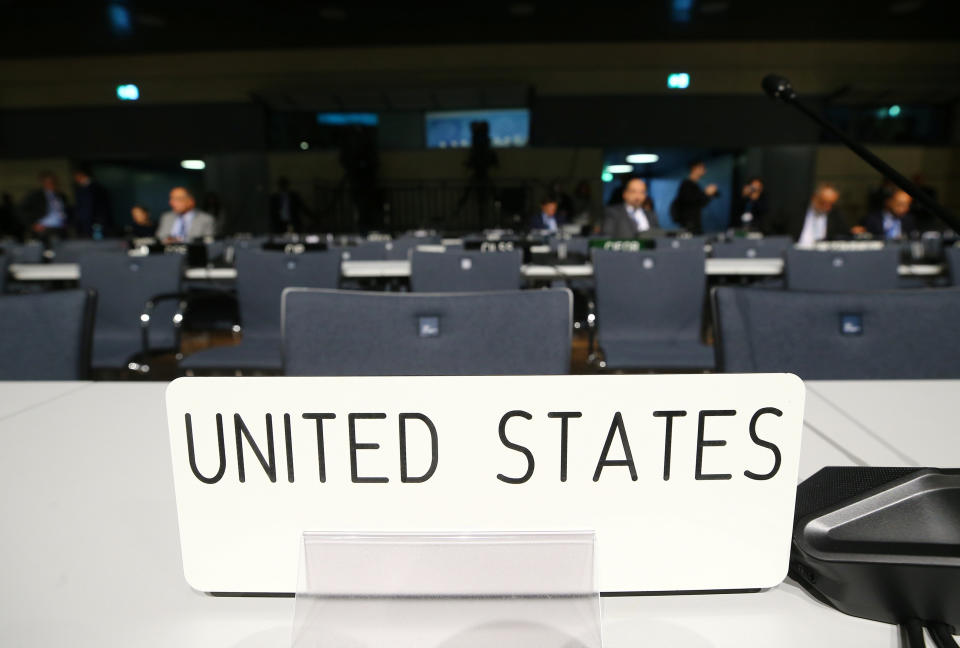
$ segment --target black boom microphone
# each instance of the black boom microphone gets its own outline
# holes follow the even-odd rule
[[[776,74],[769,74],[763,78],[761,85],[765,93],[772,98],[789,104],[811,119],[842,142],[862,159],[936,215],[956,232],[960,232],[960,218],[947,210],[918,186],[860,144],[851,139],[798,99],[795,91],[787,78]]]

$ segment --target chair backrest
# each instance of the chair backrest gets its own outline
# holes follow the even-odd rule
[[[947,264],[947,268],[952,285],[956,286],[960,286],[960,247],[955,245],[944,248],[944,254]]]
[[[684,237],[661,237],[656,239],[656,249],[671,249],[675,250],[684,249],[689,249],[704,250],[708,237],[706,236],[686,236]]]
[[[246,250],[238,249],[236,260],[237,277],[236,286],[241,323],[245,335],[258,335],[280,338],[281,294],[284,288],[290,287],[337,288],[340,276],[341,258],[339,252],[332,250],[320,252],[308,252],[301,254],[288,254],[278,251]]]
[[[596,291],[596,306],[598,321],[598,339],[602,345],[604,340],[670,341],[688,341],[699,340],[703,315],[706,288],[705,259],[703,248],[682,250],[655,250],[632,252],[593,250],[593,261]]]
[[[737,238],[713,244],[711,256],[715,258],[781,258],[787,250],[792,249],[793,241],[790,237],[778,236],[759,238]]]
[[[805,379],[915,379],[960,378],[960,351],[953,324],[960,320],[960,290],[950,288],[851,293],[773,291],[760,289],[720,287],[713,291],[714,318],[717,338],[717,366],[725,372],[792,372]]]
[[[521,287],[522,279],[521,268],[522,254],[520,250],[497,252],[464,251],[434,252],[425,252],[414,250],[411,254],[411,289],[415,292],[468,292],[514,290]]]
[[[0,297],[0,380],[82,380],[87,378],[89,369],[96,292],[83,290],[65,290],[31,294]]]
[[[405,260],[409,259],[411,253],[416,247],[424,245],[440,245],[442,241],[441,237],[437,236],[402,236],[389,242],[386,246],[386,251],[387,259],[392,260]]]
[[[877,250],[841,251],[828,251],[793,249],[787,251],[785,269],[786,289],[791,290],[852,292],[850,291],[891,290],[897,288],[899,283],[898,267],[900,250],[894,245]]]
[[[157,295],[180,292],[183,259],[182,255],[174,254],[131,257],[122,252],[96,252],[82,256],[79,261],[81,274],[79,282],[80,287],[98,291],[95,336],[110,335],[137,336],[141,334],[140,317],[148,300]]]
[[[27,243],[10,247],[7,251],[10,258],[10,263],[29,264],[41,263],[43,260],[44,249],[42,244],[38,241],[32,241]]]
[[[569,372],[572,322],[572,295],[568,289],[442,294],[385,293],[299,289],[287,289],[283,299],[283,349],[286,375],[474,375],[565,374]]]
[[[356,261],[365,260],[387,260],[387,241],[360,241],[355,245],[330,248],[336,251],[340,252],[342,260],[352,260]]]
[[[104,239],[100,240],[82,239],[66,239],[56,243],[54,247],[54,263],[76,263],[85,255],[96,252],[119,252],[127,250],[127,242],[123,239]]]

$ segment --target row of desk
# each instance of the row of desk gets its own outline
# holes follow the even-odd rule
[[[784,261],[780,258],[707,258],[705,266],[706,274],[710,276],[780,276],[784,271]],[[374,278],[405,278],[411,276],[411,265],[409,260],[344,260],[341,267],[342,277],[351,279]],[[9,271],[14,279],[20,281],[77,281],[81,275],[79,265],[71,263],[50,263],[46,264],[10,264]],[[593,277],[592,264],[548,265],[530,264],[522,266],[521,271],[526,278],[543,280]],[[185,278],[193,280],[232,280],[236,278],[236,269],[231,267],[202,267],[185,269]],[[899,265],[900,276],[936,276],[943,272],[943,266],[936,264]]]
[[[289,645],[294,601],[288,598],[210,597],[190,590],[182,575],[168,433],[164,414],[164,383],[134,382],[0,383],[0,510],[6,531],[0,535],[4,587],[0,592],[0,644],[20,647],[66,645],[76,647],[165,646],[219,648],[248,648]],[[846,616],[815,600],[789,580],[761,593],[603,598],[604,644],[612,648],[642,644],[696,648],[721,647],[897,646],[897,630],[892,626]],[[960,448],[954,404],[960,381],[866,381],[862,382],[808,382],[800,472],[801,480],[826,465],[960,465]]]

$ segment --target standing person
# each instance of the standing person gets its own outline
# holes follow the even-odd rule
[[[681,182],[676,196],[671,206],[671,215],[675,223],[694,234],[702,234],[702,210],[717,194],[717,188],[716,184],[710,184],[702,189],[698,184],[707,171],[705,165],[702,161],[698,160],[690,164],[688,176]]]
[[[740,200],[731,223],[731,226],[759,231],[766,231],[766,218],[768,207],[764,184],[761,178],[755,177],[749,180],[742,189]]]
[[[214,192],[206,192],[203,199],[202,210],[214,217],[215,223],[215,231],[217,235],[222,235],[225,230],[227,216],[226,211],[221,202],[218,194]]]
[[[270,232],[276,234],[281,234],[289,232],[304,232],[303,215],[309,216],[310,212],[298,192],[291,189],[289,181],[285,176],[277,179],[277,191],[270,196]]]
[[[192,193],[184,187],[176,187],[171,190],[169,200],[171,211],[167,212],[162,215],[155,235],[157,239],[165,243],[189,242],[195,239],[215,236],[215,220],[211,215],[196,208],[196,202]]]
[[[112,222],[109,192],[93,178],[89,170],[84,167],[78,167],[74,170],[73,177],[75,184],[75,196],[76,202],[74,210],[73,226],[77,237],[99,239],[112,234]]]
[[[38,176],[41,187],[27,195],[21,205],[21,212],[29,228],[35,233],[45,238],[56,237],[65,235],[69,220],[68,204],[65,195],[59,189],[57,177],[50,171],[42,171]]]
[[[645,209],[644,205],[648,199],[647,188],[645,181],[639,178],[631,178],[626,181],[622,194],[623,203],[607,207],[602,228],[603,235],[615,238],[634,238],[643,232],[659,228],[659,221],[656,212],[651,209]]]
[[[789,223],[789,233],[800,245],[809,246],[820,241],[837,239],[849,233],[845,227],[843,220],[835,207],[839,199],[839,193],[834,185],[827,183],[820,183],[816,188],[808,204],[805,212],[798,212],[791,219]]]

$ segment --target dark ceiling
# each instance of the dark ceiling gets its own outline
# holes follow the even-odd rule
[[[32,57],[242,49],[475,43],[733,40],[893,39],[897,40],[952,39],[958,38],[958,0],[804,0],[677,0],[637,1],[627,4],[602,2],[580,3],[569,7],[562,3],[530,2],[453,2],[422,4],[351,2],[279,2],[275,3],[123,0],[52,3],[41,0],[0,0],[0,57]]]

